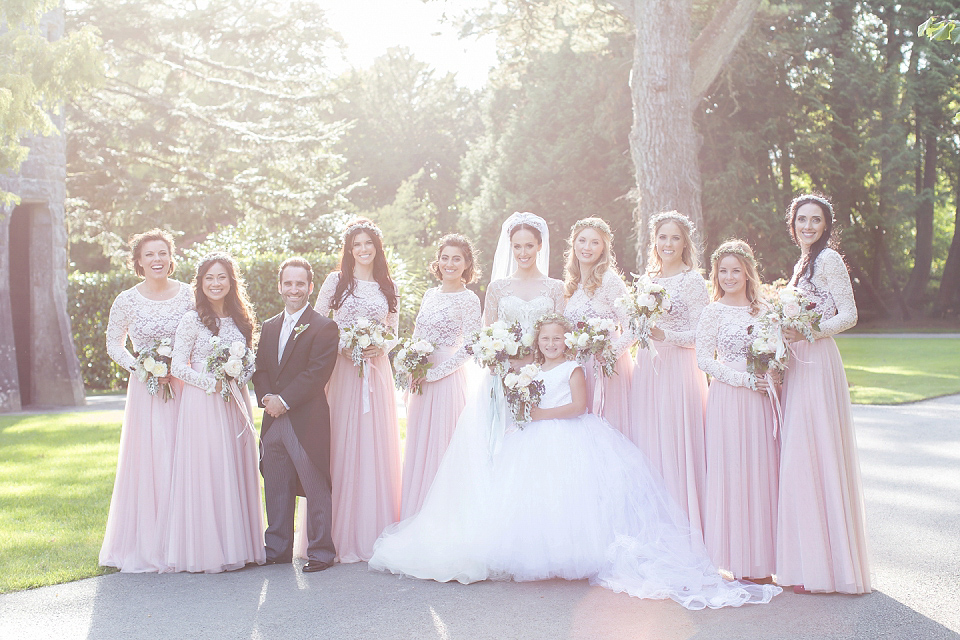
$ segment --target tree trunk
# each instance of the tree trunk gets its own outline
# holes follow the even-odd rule
[[[919,200],[916,212],[916,234],[913,269],[906,288],[910,303],[923,302],[930,277],[933,255],[934,213],[934,200],[937,175],[936,174],[938,138],[934,130],[928,130],[923,138],[924,150],[921,190],[918,194]]]
[[[857,185],[862,184],[861,173],[857,169],[856,153],[859,146],[859,136],[856,104],[858,97],[850,91],[850,82],[854,17],[854,1],[834,2],[833,14],[837,22],[837,31],[831,52],[834,60],[834,71],[830,93],[830,103],[834,113],[830,126],[833,141],[832,153],[838,169],[828,179],[836,217],[842,225],[849,228],[852,224]]]
[[[955,223],[953,236],[940,284],[936,306],[936,315],[943,317],[951,312],[957,312],[960,307],[960,175],[956,181]]]

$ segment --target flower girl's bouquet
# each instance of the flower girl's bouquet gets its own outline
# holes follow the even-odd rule
[[[481,328],[470,335],[466,341],[467,349],[481,367],[489,367],[501,378],[505,376],[510,369],[509,360],[528,354],[533,344],[533,335],[524,332],[518,321],[510,325],[498,320],[487,327]]]
[[[545,391],[545,385],[541,378],[541,371],[538,365],[531,363],[523,367],[517,372],[507,373],[503,378],[504,393],[507,405],[518,427],[522,429],[525,424],[531,421],[531,409],[538,405]]]
[[[398,389],[418,394],[422,393],[421,383],[411,384],[412,380],[423,378],[433,365],[427,358],[435,349],[434,345],[427,340],[408,338],[403,342],[394,359],[395,377],[395,383]]]
[[[628,289],[627,293],[616,300],[615,305],[625,311],[629,317],[629,327],[635,334],[642,347],[651,348],[650,335],[656,321],[671,308],[670,295],[662,285],[653,282],[645,273],[638,277]]]
[[[172,347],[170,338],[163,338],[154,340],[153,345],[139,352],[137,357],[135,373],[140,381],[145,383],[149,393],[155,396],[162,393],[162,399],[165,401],[174,397],[174,392],[172,386],[169,382],[161,385],[158,379],[169,375],[172,357]]]
[[[815,341],[814,332],[820,330],[819,323],[822,315],[815,311],[816,304],[806,299],[795,287],[789,285],[778,289],[771,302],[779,317],[781,326],[794,329],[801,333],[810,342]]]
[[[360,316],[352,325],[341,328],[339,345],[340,349],[350,349],[352,362],[358,367],[358,376],[362,378],[365,373],[365,361],[363,357],[363,350],[369,346],[384,347],[387,342],[394,339],[390,329],[381,323]]]
[[[256,354],[242,341],[234,341],[228,344],[222,341],[219,336],[213,336],[210,340],[213,350],[207,359],[206,368],[222,384],[220,393],[225,403],[229,402],[232,394],[230,384],[245,375],[252,373]]]
[[[590,356],[594,356],[596,360],[601,366],[604,375],[609,377],[615,374],[615,355],[613,347],[613,340],[617,327],[616,323],[612,320],[607,318],[591,318],[585,321],[580,321],[575,324],[573,331],[565,333],[565,344],[575,355],[578,362],[583,365]]]

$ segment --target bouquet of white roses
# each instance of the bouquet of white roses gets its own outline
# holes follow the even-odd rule
[[[229,402],[231,397],[229,383],[249,374],[253,371],[255,356],[254,352],[242,341],[234,341],[229,344],[224,343],[219,336],[213,336],[210,340],[213,350],[207,359],[206,368],[222,384],[220,393],[225,403]]]
[[[420,383],[411,385],[411,381],[424,377],[433,364],[428,361],[428,357],[435,349],[434,345],[427,340],[408,338],[403,342],[394,359],[395,377],[395,383],[398,389],[419,394],[423,392]]]
[[[525,356],[533,345],[533,334],[524,332],[518,321],[510,325],[500,321],[496,321],[490,326],[479,329],[469,336],[466,341],[467,348],[481,367],[491,367],[498,376],[502,377],[507,374],[510,359]]]
[[[522,429],[524,424],[531,420],[531,411],[533,407],[538,405],[545,391],[545,385],[541,378],[541,371],[538,365],[531,363],[523,367],[517,372],[507,373],[502,379],[506,402],[518,427]]]
[[[636,335],[642,347],[650,348],[650,333],[656,321],[671,308],[670,295],[662,285],[653,282],[646,274],[638,277],[628,289],[627,293],[616,300],[615,305],[625,311],[629,317],[629,327]]]
[[[816,304],[807,300],[795,287],[788,285],[777,290],[771,302],[779,317],[782,326],[797,330],[810,342],[814,341],[814,331],[820,331],[819,324],[822,315],[815,311]]]
[[[607,378],[615,374],[615,356],[613,348],[613,340],[617,327],[616,323],[611,319],[599,317],[577,322],[572,332],[565,333],[565,343],[568,349],[575,353],[577,361],[582,364],[591,356],[595,357],[596,362],[601,365],[603,373]]]
[[[358,376],[362,378],[365,372],[363,353],[364,349],[371,346],[384,348],[386,342],[394,339],[391,330],[380,322],[372,321],[364,317],[359,317],[353,325],[340,328],[340,334],[339,349],[350,349],[352,362],[358,367]]]
[[[151,347],[142,350],[137,355],[135,372],[139,380],[145,383],[149,393],[155,396],[162,392],[162,399],[165,401],[174,397],[173,389],[170,383],[160,384],[158,379],[169,375],[172,356],[171,340],[168,338],[156,339]]]
[[[757,377],[764,377],[772,370],[782,371],[786,369],[789,353],[782,335],[780,318],[776,312],[770,312],[760,316],[757,322],[747,327],[747,334],[753,337],[747,356],[747,371]]]

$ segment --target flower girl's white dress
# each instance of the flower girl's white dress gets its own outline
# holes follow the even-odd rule
[[[749,602],[767,602],[781,590],[773,585],[762,586],[722,580],[689,527],[686,517],[666,492],[639,449],[602,419],[588,413],[576,418],[536,421],[509,431],[500,443],[490,444],[488,415],[465,412],[420,513],[388,529],[376,543],[369,567],[436,581],[458,580],[465,583],[487,579],[541,580],[549,578],[588,579],[595,584],[643,598],[671,598],[688,608],[736,606]],[[578,364],[569,361],[542,373],[546,391],[540,403],[545,409],[571,403],[570,376]]]

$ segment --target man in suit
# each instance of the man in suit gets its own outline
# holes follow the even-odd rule
[[[278,270],[278,289],[286,307],[283,312],[265,322],[262,326],[253,381],[259,404],[264,410],[261,434],[261,461],[268,525],[265,534],[266,559],[268,564],[292,562],[296,495],[305,495],[307,503],[307,561],[302,570],[306,572],[321,571],[334,564],[336,553],[331,534],[332,510],[330,467],[330,419],[325,386],[334,368],[339,342],[339,330],[334,321],[317,313],[308,303],[314,288],[312,267],[304,258],[294,257],[284,261]]]

